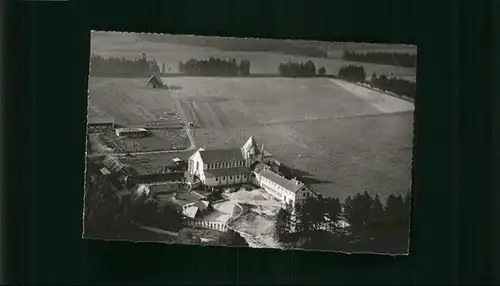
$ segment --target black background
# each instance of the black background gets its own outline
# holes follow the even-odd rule
[[[500,74],[493,64],[498,59],[493,44],[498,45],[499,26],[492,22],[500,3],[494,0],[430,1],[384,0],[316,1],[308,0],[268,1],[248,0],[216,1],[180,0],[176,1],[72,0],[65,2],[31,1],[7,1],[3,19],[7,25],[4,54],[5,76],[4,120],[5,126],[3,219],[6,224],[3,229],[4,282],[30,284],[138,283],[159,284],[353,284],[362,283],[402,284],[427,283],[491,283],[500,268],[493,243],[500,240],[499,232],[492,233],[500,224],[492,220],[493,202],[500,199],[492,190],[499,190],[498,179],[493,180],[493,158],[500,158],[498,151],[493,157],[493,131],[500,130],[498,120],[492,121],[493,110],[499,103],[493,94],[499,94],[500,90],[493,82]],[[407,258],[371,255],[345,255],[328,253],[129,243],[81,240],[88,64],[91,30],[104,30],[251,37],[312,39],[317,40],[406,43],[418,45],[418,71],[415,133],[411,253]]]

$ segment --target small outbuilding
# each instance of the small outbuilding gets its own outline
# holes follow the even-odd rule
[[[148,79],[147,86],[149,86],[153,88],[167,88],[167,87],[163,82],[159,76],[155,73]]]

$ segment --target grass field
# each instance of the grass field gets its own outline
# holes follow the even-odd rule
[[[251,63],[251,73],[277,74],[279,62],[290,60],[297,61],[313,60],[318,68],[324,66],[329,74],[338,74],[338,70],[344,65],[355,64],[364,66],[366,73],[370,76],[374,71],[378,74],[393,74],[399,77],[410,79],[415,78],[415,69],[409,68],[363,63],[348,62],[341,59],[342,51],[346,48],[352,51],[365,52],[371,51],[402,52],[416,53],[416,48],[393,44],[339,43],[321,43],[319,46],[330,54],[329,58],[314,58],[303,56],[282,54],[275,52],[259,52],[223,51],[205,46],[182,45],[175,41],[155,42],[145,41],[135,33],[92,33],[91,52],[107,57],[112,56],[116,57],[137,58],[144,52],[148,57],[157,61],[160,65],[165,64],[168,72],[177,73],[179,61],[186,61],[192,58],[201,59],[206,59],[211,56],[223,58],[248,59]],[[309,45],[311,44],[300,40],[296,45]]]
[[[344,82],[324,78],[302,79],[274,78],[227,78],[178,77],[168,79],[168,83],[180,87],[173,91],[141,89],[137,87],[144,83],[146,79],[107,79],[93,78],[91,89],[124,90],[120,93],[100,92],[91,93],[91,102],[101,109],[108,110],[121,122],[135,124],[148,120],[157,120],[163,111],[177,112],[188,121],[194,121],[198,127],[192,131],[197,147],[216,148],[240,147],[250,136],[254,136],[258,143],[264,143],[267,150],[283,163],[300,170],[315,183],[311,187],[326,195],[336,196],[342,199],[351,194],[365,190],[373,194],[378,194],[383,198],[392,193],[406,193],[410,187],[410,168],[412,157],[413,119],[413,104],[396,98]],[[124,162],[136,167],[139,172],[156,172],[173,158],[187,159],[194,151],[171,154],[143,155],[123,158]],[[118,105],[124,92],[128,98],[125,105]],[[144,112],[138,112],[132,102],[138,104]],[[127,94],[127,89],[136,91]]]

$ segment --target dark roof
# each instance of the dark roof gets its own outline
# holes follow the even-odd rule
[[[243,161],[244,159],[242,153],[240,149],[219,149],[217,150],[200,150],[199,152],[202,159],[204,163],[219,162],[219,161],[223,162],[234,161]]]
[[[156,73],[154,74],[150,77],[150,78],[147,83],[150,84],[150,83],[154,83],[159,85],[162,86],[164,85],[162,81],[158,76]]]
[[[113,172],[119,172],[123,170],[124,168],[124,167],[118,159],[114,157],[110,156],[106,156],[102,162],[103,165],[109,170]]]
[[[201,200],[196,203],[195,204],[196,208],[197,206],[199,210],[202,211],[206,210],[210,206],[210,202],[205,200]]]
[[[263,171],[267,166],[265,164],[258,162],[256,162],[253,166],[252,168],[255,173],[259,173]]]
[[[300,188],[304,186],[304,184],[294,179],[290,180],[286,179],[286,178],[279,175],[272,171],[267,168],[264,168],[259,174],[263,177],[292,192],[296,192],[301,189]]]
[[[249,174],[250,170],[246,167],[235,167],[233,168],[229,168],[219,169],[209,170],[205,171],[205,175],[208,177],[218,177],[229,176],[238,175]]]

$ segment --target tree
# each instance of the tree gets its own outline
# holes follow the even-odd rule
[[[100,174],[98,166],[91,162],[88,162],[86,184],[84,212],[84,232],[86,236],[106,238],[118,238],[123,236],[131,229],[131,224],[127,208],[126,201],[120,198],[117,194],[116,190],[107,178]]]
[[[166,68],[164,63],[162,63],[162,66],[161,73],[164,74],[166,73]]]
[[[300,232],[308,232],[312,230],[313,228],[313,222],[311,217],[309,205],[305,203],[302,205],[298,203],[295,206],[296,224],[295,222],[296,228],[296,230]]]
[[[370,212],[373,203],[372,199],[369,194],[365,191],[363,194],[359,193],[355,195],[351,200],[350,196],[344,203],[344,216],[350,225],[352,230],[357,233],[361,233],[366,232],[367,228],[370,222]]]
[[[247,247],[249,246],[245,239],[238,233],[230,229],[223,234],[223,235],[218,237],[216,241],[217,246],[218,245],[225,246],[234,246]]]
[[[404,228],[405,230],[408,228],[409,216],[409,209],[404,202],[404,198],[400,195],[394,195],[392,194],[388,197],[385,210],[387,223],[393,228]]]
[[[285,239],[286,235],[290,233],[292,229],[292,219],[291,215],[292,215],[288,209],[280,209],[277,215],[275,230],[276,237],[279,241],[283,241]]]
[[[200,244],[202,243],[201,238],[196,235],[195,236],[194,230],[188,228],[184,228],[178,233],[177,238],[177,242],[183,244]]]
[[[347,66],[343,66],[339,69],[338,76],[340,78],[348,81],[357,82],[361,82],[365,81],[366,77],[366,73],[364,70],[363,66],[349,65]]]
[[[328,219],[329,221],[329,229],[331,230],[336,228],[336,226],[340,219],[342,210],[342,206],[339,199],[337,198],[327,198],[325,203],[326,211],[325,215]]]
[[[321,76],[325,76],[326,74],[326,69],[324,66],[318,69],[318,75]]]
[[[290,60],[286,61],[288,62],[283,62],[279,64],[278,69],[280,75],[285,76],[307,76],[307,77],[316,75],[316,68],[314,63],[310,60],[309,60],[305,62],[298,63],[300,62],[293,62]]]

